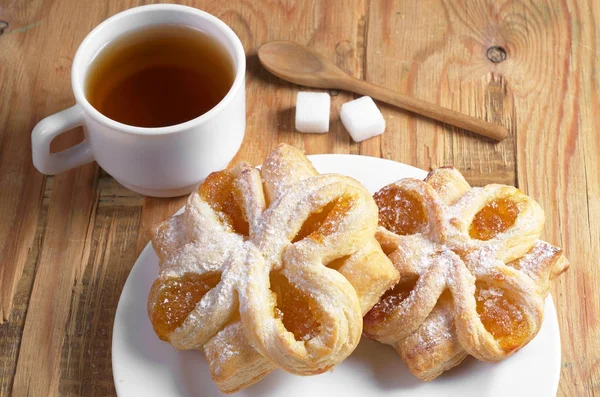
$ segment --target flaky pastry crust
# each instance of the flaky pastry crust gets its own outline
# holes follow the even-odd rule
[[[374,236],[377,228],[377,206],[367,190],[358,182],[348,177],[332,174],[320,175],[300,150],[281,144],[265,161],[260,171],[245,163],[211,175],[189,199],[184,212],[154,227],[151,232],[152,244],[160,260],[160,272],[149,294],[148,313],[157,335],[178,349],[200,349],[205,353],[214,380],[222,392],[232,393],[252,384],[277,368],[299,375],[318,374],[328,370],[346,358],[358,344],[362,330],[362,317],[398,279],[398,273],[380,247]]]
[[[502,360],[521,348],[534,338],[542,325],[544,302],[552,280],[566,270],[569,265],[561,250],[539,239],[544,223],[544,213],[535,201],[516,188],[504,185],[490,185],[480,188],[472,188],[455,168],[440,168],[431,172],[425,180],[404,179],[383,188],[374,196],[380,210],[377,239],[400,273],[400,280],[365,317],[365,333],[368,337],[393,346],[414,375],[423,380],[432,380],[446,370],[458,364],[469,354],[485,362]]]

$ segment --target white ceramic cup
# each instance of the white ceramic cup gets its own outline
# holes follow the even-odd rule
[[[106,20],[89,33],[77,50],[72,67],[72,87],[76,101],[74,106],[45,118],[36,125],[32,133],[32,153],[34,166],[43,174],[54,174],[95,161],[121,184],[129,189],[144,195],[160,197],[172,197],[189,193],[211,172],[225,168],[238,150],[243,140],[245,128],[245,75],[246,61],[243,47],[238,37],[224,22],[205,12],[191,7],[169,4],[156,4],[129,9]],[[95,109],[85,97],[84,84],[90,64],[101,49],[109,42],[131,31],[161,24],[184,25],[199,29],[216,39],[228,52],[234,64],[235,78],[232,86],[224,98],[213,108],[205,114],[181,124],[158,128],[144,128],[126,125],[108,118]],[[50,153],[50,143],[57,136],[77,126],[82,126],[85,133],[85,141],[60,153]]]

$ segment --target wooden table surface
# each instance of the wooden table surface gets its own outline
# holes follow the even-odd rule
[[[296,1],[292,0],[188,1],[226,21],[240,37],[248,56],[246,137],[237,158],[257,164],[281,141],[303,148],[307,153],[349,153],[383,157],[426,169],[450,164],[460,168],[473,185],[495,182],[515,184],[539,201],[548,215],[543,238],[563,247],[573,266],[554,285],[552,293],[557,306],[562,342],[561,396],[600,396],[600,159],[600,2],[593,0],[397,0]],[[75,103],[70,86],[70,69],[77,46],[93,27],[111,15],[144,1],[0,0],[0,66],[0,322],[0,395],[115,396],[110,353],[114,312],[126,277],[147,240],[143,232],[149,225],[166,218],[182,205],[184,199],[156,199],[143,197],[124,189],[94,163],[53,177],[45,177],[35,170],[31,160],[30,131],[40,119]],[[255,52],[262,43],[277,39],[293,40],[324,53],[352,75],[510,128],[510,138],[498,144],[381,104],[388,127],[384,135],[359,144],[352,143],[339,120],[340,105],[354,96],[332,91],[332,130],[326,135],[304,135],[294,131],[293,110],[297,88],[268,74],[260,65]],[[65,148],[82,138],[79,130],[54,142],[55,149]]]

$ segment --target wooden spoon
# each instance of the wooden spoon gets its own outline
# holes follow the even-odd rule
[[[504,127],[415,98],[375,85],[348,75],[324,57],[308,48],[292,42],[284,41],[272,41],[261,46],[258,52],[258,56],[262,64],[268,71],[285,80],[304,86],[329,89],[340,89],[366,95],[401,108],[478,134],[496,140],[501,141],[507,137],[508,131]]]

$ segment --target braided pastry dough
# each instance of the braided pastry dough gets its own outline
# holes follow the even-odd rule
[[[153,228],[151,232],[152,244],[160,260],[160,272],[151,289],[148,304],[149,317],[158,336],[178,349],[202,349],[206,355],[214,381],[223,392],[234,392],[256,382],[277,367],[297,375],[312,375],[327,371],[348,356],[358,344],[362,330],[362,317],[398,279],[398,273],[381,249],[374,236],[377,226],[377,206],[367,190],[354,179],[334,174],[319,175],[300,150],[281,144],[265,161],[260,171],[243,162],[232,169],[211,174],[195,193],[190,196],[184,212]]]
[[[480,188],[472,188],[455,168],[440,168],[431,172],[425,180],[404,179],[383,188],[374,196],[380,210],[377,238],[400,273],[400,280],[364,318],[365,333],[368,337],[393,346],[414,375],[423,380],[432,380],[446,370],[460,363],[469,354],[483,361],[500,361],[526,345],[539,331],[543,318],[544,299],[549,292],[550,282],[568,268],[569,264],[559,248],[539,240],[544,221],[543,211],[535,201],[514,187],[502,185],[490,185]]]

